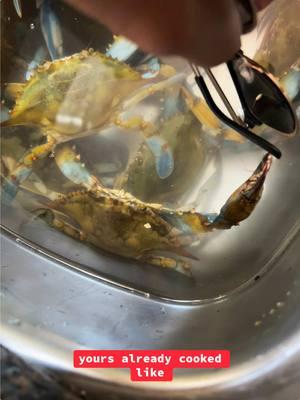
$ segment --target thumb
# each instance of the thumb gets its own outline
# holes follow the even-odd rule
[[[145,0],[124,0],[120,1],[102,0],[66,0],[71,4],[83,11],[91,17],[99,20],[110,28],[113,33],[121,34],[134,41],[145,51],[161,55],[180,55],[198,64],[205,66],[218,64],[232,57],[239,48],[240,44],[241,24],[237,8],[234,0],[165,0],[161,1]]]

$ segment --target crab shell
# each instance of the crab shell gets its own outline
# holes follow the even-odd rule
[[[22,124],[35,124],[53,133],[56,137],[82,134],[86,131],[103,126],[107,122],[116,118],[114,113],[118,105],[141,87],[145,86],[145,82],[140,73],[134,70],[127,65],[93,50],[85,50],[77,54],[51,62],[47,62],[37,68],[35,72],[28,81],[23,84],[7,84],[7,93],[16,99],[15,105],[10,114],[10,119],[1,125],[8,126]]]

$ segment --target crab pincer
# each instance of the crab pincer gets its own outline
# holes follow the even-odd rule
[[[270,154],[266,154],[250,178],[239,187],[229,198],[225,204],[221,209],[220,213],[216,215],[210,215],[207,225],[208,228],[219,229],[230,229],[232,226],[237,225],[242,221],[249,217],[258,203],[262,195],[264,183],[267,175],[271,167],[272,161],[272,157]]]

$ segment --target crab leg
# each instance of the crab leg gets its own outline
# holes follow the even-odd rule
[[[174,169],[174,158],[168,142],[160,136],[160,134],[153,124],[144,120],[142,117],[127,117],[123,113],[114,120],[115,124],[125,129],[139,129],[145,135],[145,142],[154,156],[156,171],[160,179],[166,179],[171,175]],[[150,86],[147,86],[137,94],[132,96],[131,98],[124,103],[123,109],[131,108],[136,105],[150,95],[164,90],[173,85],[178,85],[182,82],[183,76],[181,73],[166,80]],[[169,115],[163,115],[167,117],[174,114],[179,111],[177,101],[177,99],[172,99],[166,102],[166,112]]]
[[[139,129],[139,131],[143,132],[145,136],[145,142],[153,154],[155,161],[156,171],[160,179],[164,179],[171,175],[173,171],[174,167],[174,160],[172,152],[169,145],[167,141],[161,137],[155,128],[151,124],[146,122],[140,117],[134,117],[127,119],[122,119],[118,118],[115,120],[115,124],[120,127],[127,130],[134,129]]]
[[[240,143],[241,143],[245,140],[237,132],[227,126],[215,116],[208,106],[206,102],[201,98],[195,99],[192,95],[187,89],[183,87],[182,92],[184,98],[187,106],[198,120],[207,132],[212,136],[223,135],[224,139]]]
[[[23,158],[18,164],[11,174],[7,177],[6,177],[2,188],[3,194],[2,193],[3,199],[7,202],[12,201],[15,197],[17,193],[19,186],[31,175],[33,165],[37,160],[42,159],[46,157],[50,154],[54,147],[56,143],[52,136],[48,135],[46,143],[35,147],[25,154]]]
[[[161,256],[152,255],[148,254],[150,255],[143,255],[137,259],[141,261],[152,265],[174,270],[184,274],[188,276],[189,277],[191,277],[191,268],[189,263],[183,260],[174,258]]]
[[[179,84],[182,82],[185,76],[183,73],[177,74],[173,71],[168,78],[168,79],[161,81],[157,83],[145,86],[142,90],[140,90],[123,103],[123,110],[127,110],[137,105],[146,98],[155,93],[163,90],[174,85]]]
[[[81,230],[75,227],[63,219],[57,211],[46,208],[40,208],[35,211],[35,217],[37,217],[43,219],[50,226],[60,231],[77,240],[85,240],[85,236]]]

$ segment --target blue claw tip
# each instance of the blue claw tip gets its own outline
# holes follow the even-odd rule
[[[13,0],[13,4],[15,8],[16,12],[20,19],[21,17],[22,19],[22,7],[21,0]]]
[[[63,57],[63,46],[62,31],[57,18],[51,7],[51,0],[44,0],[40,6],[40,14],[41,26],[44,38],[52,60],[57,59]]]
[[[13,175],[4,179],[4,184],[3,182],[1,193],[2,200],[4,204],[9,204],[13,201],[16,196],[17,195],[20,184],[26,180],[30,174],[31,173],[31,169],[26,167],[23,165],[15,170]]]
[[[1,194],[2,204],[4,205],[8,205],[13,201],[17,194],[18,188],[14,183],[8,180],[6,180],[2,187]]]
[[[172,152],[168,144],[165,140],[158,136],[153,136],[145,140],[147,144],[152,152],[155,158],[155,162],[157,174],[161,179],[165,179],[169,177],[172,173],[174,169],[174,160]]]
[[[91,175],[85,167],[76,161],[69,161],[58,165],[61,171],[66,177],[72,181],[77,184],[87,184],[91,179]]]

